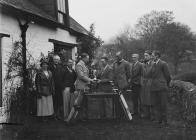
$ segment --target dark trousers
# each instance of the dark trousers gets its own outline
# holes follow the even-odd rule
[[[61,116],[60,113],[61,110],[63,105],[63,101],[62,90],[55,90],[55,94],[53,96],[53,101],[54,111],[57,116]]]
[[[166,91],[153,91],[152,94],[152,100],[154,104],[153,111],[153,112],[155,119],[158,119],[160,121],[167,122],[167,110],[168,96],[168,92]]]
[[[152,111],[153,107],[152,105],[142,105],[141,108],[141,117],[144,118],[148,118],[153,120],[154,119],[153,112],[152,113],[153,109]]]
[[[139,105],[140,103],[140,98],[141,86],[140,85],[132,84],[132,94],[133,108],[135,114],[138,114],[140,109]]]

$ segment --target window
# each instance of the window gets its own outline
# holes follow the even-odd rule
[[[63,24],[67,23],[65,22],[66,20],[66,2],[65,1],[67,0],[57,0],[57,4],[58,14],[58,22],[62,23]]]
[[[59,55],[61,59],[62,63],[67,63],[68,61],[68,59],[72,59],[72,48],[69,47],[65,45],[54,44],[54,53]]]
[[[5,37],[9,37],[11,36],[3,33],[0,33],[0,107],[2,107],[2,96],[3,98],[2,91],[3,93],[2,88],[2,38]]]
[[[67,59],[72,59],[72,50],[75,46],[76,47],[77,44],[73,44],[60,41],[52,39],[49,39],[49,42],[52,42],[54,45],[54,53],[59,55],[60,56],[63,63],[65,63],[69,60]]]

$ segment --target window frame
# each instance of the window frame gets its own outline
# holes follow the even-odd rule
[[[66,18],[67,14],[66,12],[67,12],[66,2],[67,3],[66,1],[68,0],[64,0],[64,8],[60,7],[62,8],[60,8],[58,3],[60,3],[58,2],[62,0],[56,0],[56,5],[57,15],[57,19],[58,23],[63,24],[61,25],[66,25],[67,21],[66,23],[67,17]],[[60,15],[61,15],[63,19],[63,22],[60,21],[59,16]],[[65,11],[64,12],[60,9],[64,9]]]

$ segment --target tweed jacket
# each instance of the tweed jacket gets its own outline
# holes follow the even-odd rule
[[[88,67],[85,65],[84,61],[80,60],[77,64],[75,68],[76,70],[77,77],[75,85],[76,89],[77,91],[77,89],[82,90],[89,89],[88,84],[90,84],[89,71]]]
[[[116,61],[114,64],[113,69],[113,76],[114,76],[113,78],[116,85],[121,89],[123,89],[128,88],[129,84],[129,80],[131,76],[130,73],[130,66],[129,62],[128,62],[123,59],[120,63],[119,65]]]
[[[155,62],[153,65],[151,73],[152,77],[152,85],[151,90],[154,91],[158,91],[167,90],[168,88],[168,86],[171,80],[170,74],[167,63],[165,61],[159,60],[157,64]]]

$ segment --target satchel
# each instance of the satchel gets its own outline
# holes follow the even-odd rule
[[[46,86],[41,86],[40,91],[41,95],[43,96],[47,96],[51,95],[50,87]]]

